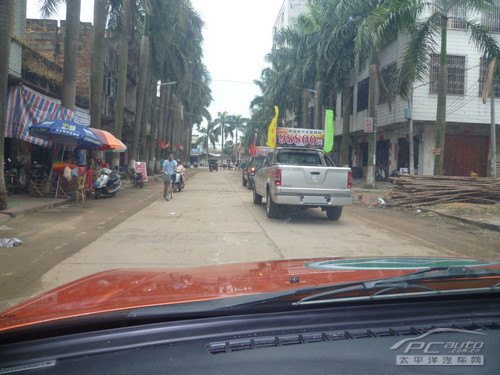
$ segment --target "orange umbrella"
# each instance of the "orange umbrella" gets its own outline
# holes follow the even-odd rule
[[[124,149],[124,144],[118,139],[115,136],[108,132],[103,130],[93,128],[89,128],[90,130],[96,134],[98,138],[102,141],[102,146],[98,149],[103,150],[120,149]]]

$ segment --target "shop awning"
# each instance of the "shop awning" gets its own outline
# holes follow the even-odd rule
[[[6,126],[5,137],[19,139],[45,147],[51,147],[51,141],[35,137],[29,136],[29,127],[37,123],[47,120],[53,120],[57,119],[72,120],[82,125],[86,126],[90,125],[90,116],[87,110],[77,108],[74,112],[64,108],[61,105],[61,101],[44,95],[23,85],[8,86]]]

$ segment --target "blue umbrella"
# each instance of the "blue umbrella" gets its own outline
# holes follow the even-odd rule
[[[102,141],[91,130],[84,126],[80,125],[75,122],[66,120],[46,120],[29,127],[29,131],[32,136],[52,141],[60,144],[74,146],[86,149],[97,149],[102,145]]]

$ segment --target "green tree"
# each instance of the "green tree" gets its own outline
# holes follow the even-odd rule
[[[196,144],[198,145],[202,144],[204,146],[206,154],[206,160],[208,165],[208,160],[209,148],[210,144],[215,150],[217,139],[215,128],[215,123],[211,121],[208,121],[206,127],[199,127],[198,132],[200,135],[198,139]]]
[[[222,112],[218,112],[218,117],[214,120],[215,126],[215,130],[217,137],[221,137],[221,153],[220,160],[222,165],[223,163],[224,147],[225,139],[228,135],[232,137],[234,128],[230,121],[230,117],[226,111]]]

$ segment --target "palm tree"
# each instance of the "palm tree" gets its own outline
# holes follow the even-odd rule
[[[226,110],[222,112],[218,112],[218,117],[214,120],[215,126],[216,124],[215,131],[217,136],[221,136],[222,140],[221,145],[221,155],[220,157],[222,166],[223,162],[224,146],[225,136],[231,136],[232,138],[233,132],[233,126],[230,121],[230,117]]]
[[[122,139],[124,117],[126,92],[127,86],[127,71],[129,54],[128,53],[128,49],[131,32],[133,27],[132,22],[132,18],[133,0],[123,0],[123,4],[121,4],[121,9],[117,10],[116,18],[119,20],[118,24],[122,25],[119,33],[118,54],[117,93],[115,105],[115,111],[114,134],[117,138]],[[113,156],[112,166],[119,166],[120,157],[118,153],[114,153]]]
[[[0,4],[0,50],[3,52],[0,58],[0,142],[0,176],[4,176],[4,158],[6,115],[6,109],[8,81],[8,75],[10,59],[11,35],[14,16],[14,2],[10,1],[2,1]],[[0,209],[7,209],[7,192],[5,186],[5,182],[2,177],[0,180]]]
[[[452,19],[460,23],[467,31],[471,39],[479,50],[488,58],[500,55],[500,50],[494,38],[479,24],[467,16],[471,16],[473,12],[486,11],[493,5],[493,0],[436,0],[432,1],[412,0],[393,0],[375,9],[367,21],[372,27],[373,32],[377,34],[383,34],[390,28],[408,32],[409,36],[408,46],[402,57],[402,63],[398,69],[394,80],[396,92],[404,98],[408,98],[414,82],[422,80],[428,76],[430,69],[432,55],[436,55],[436,48],[439,40],[439,68],[437,88],[436,139],[435,148],[441,151],[434,159],[434,174],[439,175],[443,174],[444,147],[446,120],[446,101],[448,84],[447,61],[447,37],[448,21]],[[429,17],[424,17],[429,9],[433,12]],[[465,18],[459,14],[466,14]]]
[[[103,75],[103,63],[104,41],[107,16],[107,0],[94,0],[94,11],[92,37],[91,55],[90,98],[90,106],[91,124],[93,128],[101,129]]]
[[[209,144],[210,145],[215,149],[217,139],[215,129],[215,123],[212,121],[208,121],[207,126],[198,128],[198,132],[200,135],[197,140],[196,145],[203,144],[206,152],[206,160],[208,165]]]

